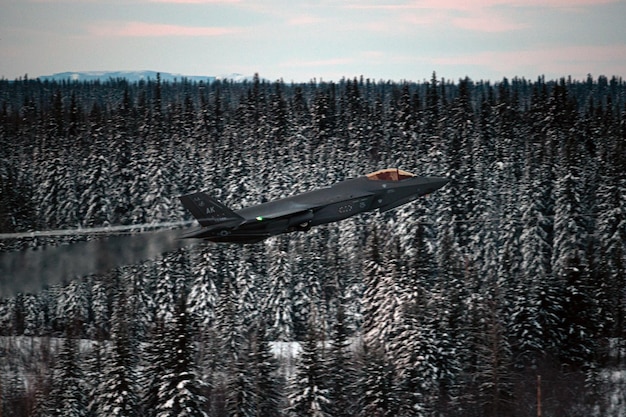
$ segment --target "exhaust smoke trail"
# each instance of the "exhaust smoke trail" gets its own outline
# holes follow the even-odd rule
[[[93,274],[103,273],[116,267],[138,263],[191,244],[191,241],[179,239],[181,230],[173,229],[111,236],[53,247],[46,247],[13,252],[0,252],[0,297],[11,297],[18,293],[36,293],[47,287],[68,282],[75,278]],[[12,234],[11,238],[21,238],[35,236],[68,236],[73,231],[53,231],[51,232],[33,232],[21,234]],[[74,234],[94,234],[110,232],[111,228],[74,230]],[[0,235],[0,238],[9,238],[8,234]],[[133,230],[137,230],[140,226],[132,226]],[[166,224],[169,228],[174,224]],[[130,226],[124,226],[130,230]]]
[[[179,221],[177,222],[149,223],[143,224],[108,226],[88,228],[50,230],[25,232],[7,233],[0,233],[0,240],[7,239],[14,239],[40,237],[58,237],[67,236],[90,235],[102,235],[121,234],[125,232],[130,233],[138,233],[166,229],[178,228],[192,225],[195,221]]]

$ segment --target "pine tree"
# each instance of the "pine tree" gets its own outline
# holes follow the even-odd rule
[[[27,294],[29,295],[24,295],[24,327],[23,334],[26,336],[33,336],[42,334],[44,325],[43,321],[40,298],[38,296]]]
[[[318,344],[318,332],[316,328],[315,316],[311,315],[307,334],[307,338],[302,347],[302,351],[291,384],[289,398],[289,407],[288,412],[295,417],[324,417],[328,416],[330,403],[325,366],[325,360]]]
[[[474,125],[474,114],[471,107],[470,96],[471,81],[466,78],[460,81],[458,89],[459,96],[451,105],[449,122],[450,126],[446,129],[447,141],[447,155],[448,175],[451,180],[450,184],[442,190],[448,203],[448,209],[454,221],[450,226],[454,228],[455,237],[462,249],[469,244],[470,238],[467,221],[474,208],[475,200],[475,168],[474,153],[472,147],[476,135]]]
[[[255,417],[271,417],[280,415],[280,408],[282,397],[282,387],[284,384],[277,375],[278,365],[271,350],[271,347],[266,336],[266,327],[262,322],[258,322],[250,336],[250,340],[249,363],[252,369],[252,375],[256,396]]]
[[[148,334],[149,337],[146,343],[142,348],[140,365],[141,371],[139,378],[141,390],[141,411],[145,416],[152,417],[156,416],[157,410],[160,403],[159,391],[161,386],[161,378],[169,371],[168,362],[171,359],[164,356],[171,354],[171,347],[167,345],[165,323],[161,320],[156,320],[153,324]]]
[[[342,299],[340,298],[337,310],[336,319],[329,353],[328,364],[329,375],[330,379],[329,384],[329,414],[335,417],[346,417],[355,415],[356,410],[355,403],[357,398],[354,392],[356,381],[356,372],[353,355],[351,351],[351,342],[348,336],[348,330],[346,327],[344,309]]]
[[[562,333],[558,345],[562,360],[578,364],[588,360],[593,352],[592,337],[595,326],[593,299],[591,292],[589,265],[587,258],[588,235],[586,220],[584,216],[586,211],[582,204],[580,188],[584,180],[580,175],[580,150],[574,143],[572,138],[568,138],[561,144],[560,155],[560,174],[555,188],[556,198],[555,202],[554,249],[552,260],[552,270],[562,289]]]
[[[54,374],[51,343],[50,338],[41,338],[40,350],[43,366],[40,366],[35,373],[33,386],[34,396],[31,412],[32,417],[45,417],[53,415],[53,402],[57,401],[50,395],[54,389]]]
[[[532,362],[537,354],[545,351],[544,343],[547,327],[557,326],[556,317],[550,310],[541,311],[542,298],[550,298],[551,300],[543,305],[549,308],[556,286],[551,281],[551,266],[550,262],[551,248],[550,236],[552,228],[550,209],[552,205],[550,195],[551,186],[545,165],[545,140],[539,132],[528,140],[527,144],[521,203],[521,218],[523,230],[520,236],[521,254],[521,270],[518,279],[509,283],[508,288],[512,297],[510,326],[518,359],[518,366]]]
[[[107,416],[133,417],[139,415],[135,368],[136,362],[134,348],[132,341],[131,325],[128,319],[129,304],[123,289],[118,291],[113,320],[112,339],[101,382],[97,392],[98,398],[96,402],[98,415]]]
[[[243,319],[238,309],[237,290],[233,282],[232,271],[225,271],[216,312],[217,333],[215,342],[216,346],[215,357],[215,368],[221,377],[215,378],[213,383],[212,410],[214,414],[249,414],[254,400],[250,383],[247,373],[246,363],[248,351],[246,345],[246,337],[245,328],[242,323]]]
[[[614,135],[599,153],[600,162],[607,168],[601,178],[597,193],[598,197],[598,213],[596,231],[598,241],[594,255],[595,275],[599,281],[598,290],[599,317],[604,317],[606,333],[610,337],[615,337],[617,341],[624,340],[624,323],[626,323],[626,308],[623,301],[623,289],[626,285],[626,202],[623,197],[626,193],[626,134],[626,122],[622,121],[622,128],[621,137]],[[623,359],[620,354],[618,361]]]
[[[380,340],[379,333],[380,327],[386,325],[380,323],[379,318],[387,300],[383,297],[385,289],[383,285],[382,278],[384,271],[382,252],[382,246],[380,242],[378,229],[373,228],[368,238],[367,245],[367,255],[364,262],[364,273],[365,291],[363,295],[363,330],[365,342],[373,344]]]
[[[87,407],[87,417],[98,416],[98,410],[100,407],[100,396],[99,394],[101,385],[103,384],[105,363],[107,362],[105,341],[97,340],[91,343],[90,349],[86,356],[85,365],[85,378],[88,386],[89,400]]]
[[[98,341],[101,341],[108,338],[110,330],[110,316],[108,295],[106,285],[101,281],[95,281],[91,288],[91,309],[93,318],[90,324],[88,332],[89,337]]]
[[[260,280],[254,267],[253,260],[248,251],[244,249],[239,255],[238,263],[236,267],[235,278],[235,287],[237,288],[238,300],[238,305],[237,309],[242,316],[244,326],[248,326],[259,319],[260,312],[258,306],[264,295],[262,286],[260,284]]]
[[[154,263],[155,267],[151,271],[157,284],[154,299],[156,310],[155,319],[164,323],[168,323],[172,321],[174,316],[174,311],[176,304],[176,279],[177,273],[173,271],[178,267],[172,264],[172,256],[168,255],[163,260],[158,260]]]
[[[386,357],[383,348],[374,344],[374,347],[365,345],[363,358],[364,364],[360,378],[363,393],[359,402],[360,416],[390,417],[398,414],[400,403],[399,393],[395,381],[395,374],[393,366]]]
[[[74,335],[70,333],[64,338],[59,355],[59,359],[58,364],[54,371],[53,381],[54,387],[50,395],[49,411],[52,416],[67,417],[82,417],[86,415],[87,409],[84,387],[84,379],[83,372],[80,365],[79,352],[79,339]]]
[[[79,281],[73,281],[64,288],[61,294],[61,297],[57,305],[56,318],[63,324],[64,328],[68,328],[77,337],[82,335],[83,327],[88,322],[88,312],[89,308],[87,294],[84,283]]]
[[[111,189],[108,168],[111,164],[102,153],[95,151],[92,155],[86,162],[88,169],[85,174],[86,178],[86,185],[80,199],[80,205],[85,210],[81,215],[81,223],[84,227],[105,226],[110,226],[113,222],[113,212],[112,203],[110,199]]]
[[[248,362],[247,352],[245,352],[241,349],[234,362],[229,368],[229,379],[226,388],[226,407],[229,416],[236,417],[253,417],[256,413],[256,405],[260,399],[257,396],[254,385],[254,381],[251,377],[247,362]]]
[[[266,301],[264,303],[264,310],[267,316],[267,321],[269,325],[269,332],[271,339],[278,341],[291,341],[293,338],[293,317],[291,300],[293,296],[293,278],[287,248],[283,247],[281,238],[275,238],[267,242],[268,268],[268,274],[271,280],[268,286],[272,290],[268,292]]]
[[[199,325],[203,328],[208,328],[214,324],[215,308],[217,303],[218,293],[216,282],[218,275],[218,268],[219,262],[211,247],[204,247],[194,249],[193,269],[194,279],[191,285],[190,291],[188,299],[190,313],[194,315]]]
[[[3,380],[0,384],[0,415],[7,417],[19,417],[27,415],[28,409],[28,404],[26,400],[26,390],[17,364],[2,368],[3,376]]]
[[[432,404],[432,396],[436,394],[436,381],[440,378],[446,378],[444,369],[439,370],[439,366],[446,353],[439,346],[434,328],[429,323],[430,312],[416,301],[403,305],[403,316],[401,330],[392,342],[392,350],[394,354],[394,364],[397,375],[397,385],[400,414],[409,416],[413,415],[417,416],[424,415]]]
[[[496,283],[496,288],[489,288],[490,293],[483,296],[477,295],[468,303],[471,315],[470,330],[467,342],[469,352],[466,356],[469,360],[464,364],[465,378],[464,385],[465,397],[461,400],[466,406],[468,410],[475,409],[477,414],[496,417],[511,412],[510,403],[513,385],[510,374],[512,359],[512,353],[507,337],[503,298]]]
[[[190,333],[192,323],[189,322],[189,315],[185,308],[186,300],[184,294],[179,297],[176,307],[173,323],[166,328],[165,337],[165,345],[166,349],[161,359],[165,361],[164,372],[159,379],[156,408],[154,413],[158,417],[164,417],[175,416],[179,417],[192,416],[206,417],[205,406],[207,400],[203,393],[204,384],[196,375],[194,359],[194,348]]]
[[[150,267],[151,261],[140,265],[122,268],[122,283],[126,288],[130,315],[136,319],[131,322],[131,334],[133,338],[138,343],[147,339],[147,335],[154,322],[156,316],[155,297],[155,291],[157,284],[153,281],[154,277],[149,274],[154,269]]]

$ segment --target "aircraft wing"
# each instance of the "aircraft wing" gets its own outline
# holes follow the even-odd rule
[[[337,194],[329,192],[330,188],[299,195],[254,206],[239,210],[235,213],[246,219],[246,222],[260,218],[269,220],[302,215],[310,212],[314,212],[319,209],[346,199],[346,195],[343,193]],[[367,191],[357,192],[350,193],[349,199],[356,199],[364,197],[373,196],[372,192]]]

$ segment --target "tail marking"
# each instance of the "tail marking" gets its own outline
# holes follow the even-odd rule
[[[200,192],[179,197],[183,205],[198,221],[203,227],[211,226],[219,223],[237,221],[243,221],[244,219],[220,202],[204,193]]]

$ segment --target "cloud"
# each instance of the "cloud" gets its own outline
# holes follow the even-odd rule
[[[147,0],[148,2],[155,3],[180,4],[236,4],[241,2],[241,0]]]
[[[513,31],[527,28],[528,24],[516,22],[501,15],[488,10],[482,10],[481,9],[469,13],[464,16],[450,18],[451,24],[459,28],[477,32],[483,32],[492,33]]]
[[[305,26],[318,24],[322,23],[325,19],[312,15],[304,14],[302,15],[298,15],[292,16],[287,18],[287,24],[291,26]]]
[[[479,1],[478,7],[468,7],[467,3],[452,0],[432,2],[424,1],[397,4],[377,5],[349,5],[348,8],[365,11],[378,12],[379,16],[375,24],[365,28],[371,31],[392,33],[401,29],[401,23],[407,29],[418,27],[427,28],[438,28],[453,27],[474,32],[496,33],[519,30],[528,27],[528,24],[514,20],[511,14],[507,13],[500,9],[485,6],[494,3],[487,0]]]
[[[345,6],[346,8],[359,9],[398,10],[422,10],[426,9],[437,10],[448,10],[461,11],[474,10],[482,8],[490,8],[502,6],[515,7],[536,7],[567,8],[588,6],[592,7],[602,4],[618,3],[618,0],[474,0],[470,1],[464,0],[426,0],[400,1],[381,5],[379,1],[373,2],[362,1],[357,3],[351,3]]]
[[[567,12],[580,12],[587,8],[596,7],[602,4],[615,3],[619,0],[475,0],[471,1],[461,0],[415,0],[411,1],[403,0],[382,4],[370,0],[357,3],[350,3],[342,7],[351,10],[376,12],[380,14],[380,19],[392,19],[396,22],[404,22],[425,27],[441,27],[450,26],[474,32],[495,33],[521,30],[532,26],[530,21],[524,21],[524,15],[517,12],[526,9],[532,9],[536,12],[549,9],[561,9]]]
[[[233,34],[239,32],[238,28],[218,27],[197,27],[166,24],[160,24],[140,22],[109,22],[90,28],[91,34],[101,37],[163,37],[167,36],[194,37],[212,37]]]
[[[34,3],[63,4],[70,4],[74,3],[83,4],[87,3],[96,4],[100,3],[101,4],[111,5],[112,2],[115,5],[143,4],[150,3],[177,4],[234,4],[241,3],[243,0],[107,0],[109,1],[101,0],[26,0],[26,2]]]

